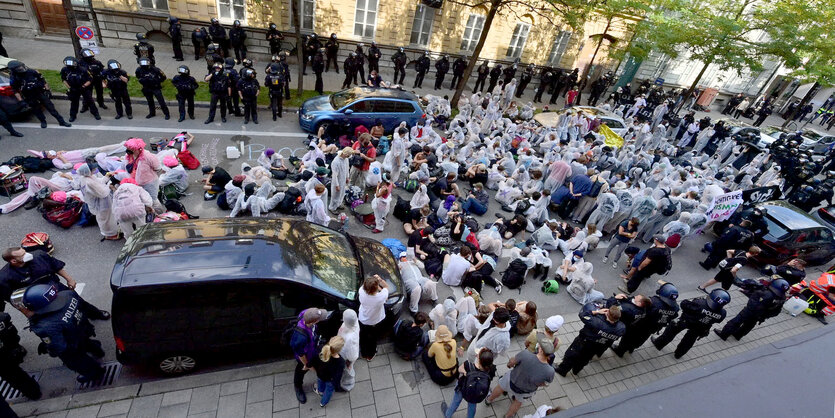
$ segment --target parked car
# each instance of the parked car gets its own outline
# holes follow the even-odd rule
[[[739,139],[744,139],[753,134],[758,140],[756,144],[757,148],[761,149],[765,149],[779,137],[779,132],[776,136],[772,136],[764,132],[759,128],[737,119],[730,118],[720,119],[728,129],[730,137],[735,137]]]
[[[585,106],[575,106],[570,108],[566,108],[553,112],[543,112],[535,115],[534,120],[542,125],[546,127],[557,127],[558,119],[562,114],[569,113],[573,115],[582,110],[584,114],[593,119],[599,119],[609,127],[613,131],[619,135],[623,136],[627,131],[627,127],[624,120],[620,117],[613,113],[597,107]]]
[[[327,95],[315,97],[304,102],[299,112],[299,122],[302,129],[308,132],[316,133],[320,127],[348,120],[354,126],[363,125],[371,127],[378,118],[382,122],[386,132],[391,132],[404,120],[410,127],[425,117],[417,95],[413,93],[397,89],[362,87],[355,87]]]
[[[811,265],[818,265],[826,263],[835,257],[835,240],[832,230],[823,223],[804,211],[784,201],[770,201],[755,205],[768,211],[765,218],[769,230],[757,244],[762,250],[756,260],[764,264],[778,265],[792,258],[797,257],[805,260]]]
[[[810,149],[813,154],[824,154],[829,147],[835,143],[835,136],[827,133],[823,133],[813,129],[804,128],[802,131],[802,135],[804,139],[804,142],[801,146],[802,149]]]
[[[320,325],[320,333],[327,336],[336,334],[343,310],[359,308],[358,291],[364,277],[377,273],[389,283],[390,296],[385,305],[392,318],[399,314],[403,301],[401,277],[394,258],[389,250],[378,241],[347,235],[300,219],[220,218],[147,224],[138,230],[126,241],[111,274],[112,304],[112,324],[118,362],[125,364],[141,364],[152,365],[168,375],[192,372],[200,363],[222,356],[226,361],[247,360],[260,353],[273,356],[285,349],[282,337],[283,331],[294,324],[301,311],[312,306],[332,311],[331,318]]]
[[[0,109],[13,119],[23,119],[29,115],[30,109],[26,102],[18,100],[10,84],[11,75],[7,66],[13,59],[0,56]]]

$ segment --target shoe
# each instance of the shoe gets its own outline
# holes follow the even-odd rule
[[[185,118],[181,116],[182,117],[178,118],[178,123],[181,122],[182,122],[186,119]]]
[[[503,289],[503,286],[499,285],[494,288],[497,293],[497,294],[501,294]]]
[[[104,109],[108,109],[108,108],[105,104],[101,104],[99,107],[99,108]]]
[[[226,123],[227,122],[226,118],[222,117],[221,120],[222,123]]]
[[[319,391],[317,386],[315,384],[313,389],[314,393],[321,397],[322,395],[323,394]]]
[[[299,403],[304,404],[306,403],[307,399],[305,394],[303,390],[297,388],[296,391],[296,396]]]
[[[253,123],[255,124],[259,124],[259,122],[257,120],[253,119]]]
[[[816,319],[824,325],[828,325],[828,321],[826,320],[824,316],[815,316]]]
[[[104,320],[109,320],[111,317],[111,313],[105,310],[99,310],[99,314],[101,314],[96,318],[93,319]]]
[[[703,261],[700,261],[698,264],[703,268],[706,270],[710,270],[710,266],[709,268]]]
[[[707,288],[702,288],[701,286],[697,286],[697,289],[702,292],[706,294],[710,293],[705,289]]]
[[[205,124],[209,124],[213,122],[213,119],[208,119],[203,123]]]
[[[727,337],[723,337],[719,330],[717,329],[713,329],[713,331],[718,337],[724,341],[728,338]]]
[[[277,119],[276,115],[273,115],[272,120],[274,121],[278,120]]]
[[[133,118],[132,114],[128,114],[127,117],[129,120],[132,120]]]
[[[29,210],[33,209],[39,205],[40,204],[40,200],[36,198],[32,197],[25,203],[24,208],[25,210]]]
[[[612,269],[615,269],[616,271],[617,267],[617,262],[614,262],[612,265]]]
[[[63,121],[58,123],[60,124],[58,125],[65,127],[71,127],[72,125],[73,124]]]
[[[189,115],[189,119],[194,120],[195,118],[193,114],[191,115]]]
[[[444,401],[442,401],[441,406],[441,411],[442,415],[446,416],[446,411],[448,408],[448,406],[446,402]]]
[[[149,114],[144,118],[149,119],[155,117],[155,114]]]
[[[41,128],[45,128],[47,127],[47,123],[46,121],[42,121],[40,124]]]
[[[602,259],[603,264],[604,263],[608,262],[608,257],[604,256]]]
[[[169,120],[170,119],[170,115],[168,114],[167,113],[164,117],[165,120]]]
[[[82,108],[80,111],[81,114],[86,113],[88,110],[88,108]]]
[[[384,232],[380,230],[376,228],[375,227],[372,231],[372,233],[379,233]]]
[[[15,137],[22,137],[25,135],[17,131],[12,131],[10,134]]]
[[[113,118],[116,120],[121,119],[122,117],[122,115],[117,115]]]
[[[70,122],[74,122],[76,119],[75,117],[71,117],[67,120]]]
[[[101,120],[101,116],[100,115],[96,115],[94,116],[95,120]]]
[[[249,122],[249,120],[245,120],[244,123],[244,124],[248,124]]]
[[[660,348],[656,342],[657,338],[656,337],[652,337],[650,338],[651,342],[656,349],[661,350],[662,348],[661,346]]]

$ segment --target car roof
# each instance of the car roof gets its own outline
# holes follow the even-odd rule
[[[363,86],[358,86],[343,91],[349,92],[355,96],[357,100],[369,98],[381,98],[396,99],[416,101],[420,100],[416,94],[404,90],[387,88],[378,88]]]
[[[597,107],[585,106],[575,106],[570,108],[566,108],[552,112],[545,112],[539,113],[534,116],[534,120],[544,126],[551,127],[556,126],[559,116],[567,112],[574,114],[581,109],[584,114],[591,116],[593,118],[610,119],[618,121],[625,126],[626,125],[624,120],[616,114]]]
[[[15,60],[12,58],[4,57],[0,56],[0,70],[5,69],[8,67],[8,63]]]
[[[729,118],[725,118],[727,119],[722,119],[718,121],[722,121],[725,126],[738,128],[742,129],[743,128],[757,128],[745,122],[737,119]]]
[[[775,220],[784,226],[792,230],[798,230],[818,228],[826,228],[820,222],[801,209],[784,201],[770,201],[761,203],[758,206],[767,210],[767,216]]]

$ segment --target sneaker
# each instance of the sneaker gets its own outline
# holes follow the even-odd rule
[[[317,385],[314,385],[313,389],[314,393],[321,397],[322,395],[322,394],[318,389]]]
[[[306,403],[307,399],[305,394],[303,390],[297,388],[296,391],[296,395],[298,402],[302,404]]]
[[[617,263],[618,262],[614,262],[612,265],[612,269],[615,269],[616,270],[618,266]]]
[[[503,286],[499,285],[494,288],[497,294],[501,294],[502,292]]]
[[[608,257],[604,256],[602,259],[603,264],[604,263],[608,262]]]
[[[47,123],[46,121],[42,121],[41,123],[40,121],[40,126],[41,128],[45,128],[47,127]]]
[[[446,402],[444,401],[442,401],[441,405],[441,409],[442,415],[446,416],[446,411],[448,408],[448,406]]]

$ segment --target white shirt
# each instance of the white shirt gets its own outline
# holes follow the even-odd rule
[[[360,305],[358,315],[359,322],[365,325],[376,325],[385,319],[385,309],[384,311],[385,301],[388,299],[389,293],[388,289],[382,289],[373,295],[368,295],[365,291],[365,289],[361,287],[359,291],[359,297]]]
[[[458,254],[454,254],[450,259],[448,266],[443,269],[442,277],[442,281],[449,286],[456,286],[460,285],[463,276],[472,265],[468,260]]]

